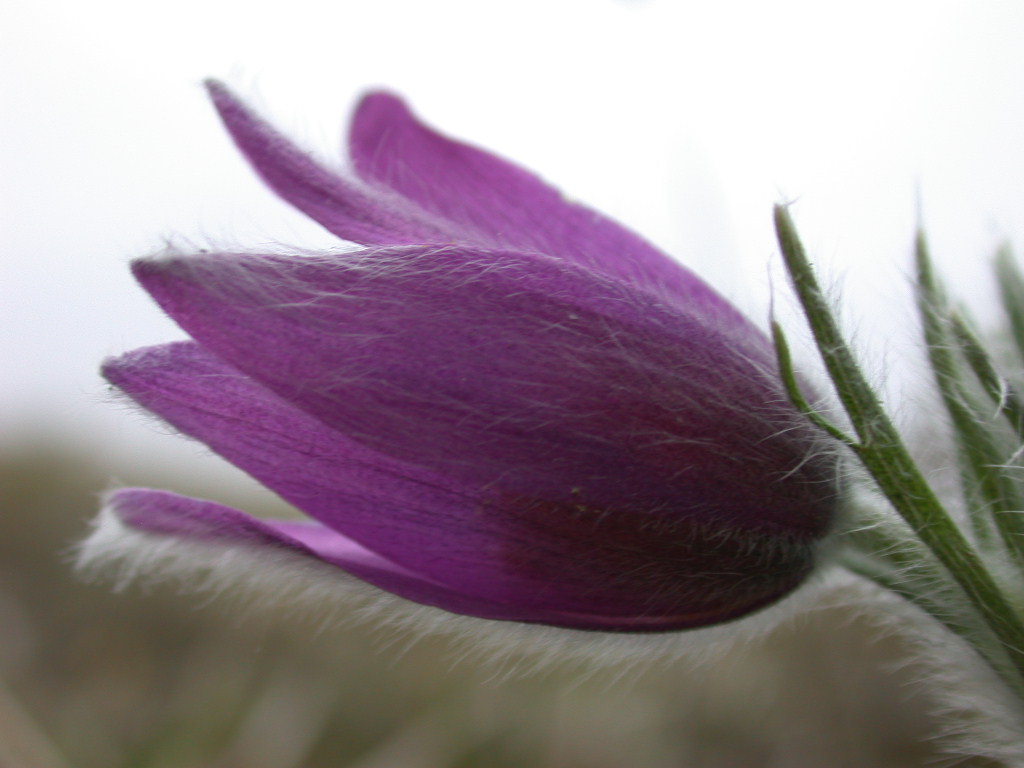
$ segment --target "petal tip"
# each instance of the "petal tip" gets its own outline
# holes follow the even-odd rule
[[[136,281],[148,292],[152,295],[155,288],[164,283],[164,278],[172,273],[176,258],[162,254],[157,256],[150,256],[138,258],[131,261],[130,270]]]
[[[121,388],[124,382],[124,372],[130,365],[130,359],[133,353],[129,352],[113,356],[108,357],[104,359],[100,366],[100,374],[107,382],[116,387]]]
[[[196,363],[201,365],[208,359],[208,355],[194,341],[185,340],[142,347],[106,357],[100,365],[100,374],[111,384],[126,391],[133,383],[137,383],[140,375],[148,374],[158,376],[172,370],[180,372],[191,370]]]
[[[139,283],[150,292],[154,283],[162,283],[168,278],[180,278],[184,277],[199,267],[204,261],[204,254],[187,254],[172,250],[167,250],[160,253],[135,259],[130,262],[130,269],[132,274]]]
[[[102,494],[100,510],[91,523],[88,535],[78,544],[74,553],[76,570],[89,580],[101,580],[113,574],[118,590],[144,572],[148,551],[154,544],[143,532],[135,529],[124,515],[124,504],[135,494],[143,490],[136,488],[115,488]]]
[[[225,82],[214,78],[207,78],[202,83],[212,104],[224,121],[228,122],[230,112],[245,112],[249,111],[243,102]]]
[[[210,77],[203,80],[202,84],[211,98],[217,98],[221,96],[231,95],[231,91],[225,83],[217,78]]]
[[[360,100],[354,112],[349,133],[349,143],[353,158],[358,167],[360,155],[359,148],[377,146],[392,130],[411,125],[419,128],[423,127],[403,98],[392,92],[384,90],[376,90],[365,94]]]
[[[165,271],[170,264],[176,261],[180,260],[180,256],[162,253],[161,254],[146,256],[133,259],[130,263],[130,268],[132,273],[135,277],[140,279],[146,276]]]
[[[385,89],[377,89],[366,93],[361,97],[355,111],[355,118],[357,122],[400,118],[404,116],[411,116],[411,111],[404,99],[400,95]]]

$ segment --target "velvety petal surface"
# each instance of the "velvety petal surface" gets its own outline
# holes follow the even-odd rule
[[[724,323],[748,326],[748,321],[697,276],[629,230],[592,209],[576,203],[532,173],[490,153],[444,136],[419,122],[399,97],[380,92],[367,95],[357,109],[350,132],[349,147],[355,169],[363,178],[387,185],[431,212],[464,228],[465,241],[487,247],[539,252],[577,262],[610,277],[621,279]]]
[[[651,306],[648,294],[562,261],[531,254],[490,253],[454,248],[388,250],[328,259],[227,254],[147,260],[135,263],[136,276],[170,315],[207,348],[318,420],[377,451],[471,484],[494,488],[511,499],[535,498],[591,510],[614,510],[673,520],[714,521],[717,527],[813,541],[828,527],[834,492],[832,459],[819,453],[820,438],[792,409],[775,376],[769,349],[736,346],[702,318]]]
[[[107,508],[132,530],[160,537],[170,537],[181,543],[238,548],[251,551],[252,562],[235,564],[241,568],[262,568],[268,565],[261,556],[287,554],[334,566],[367,583],[414,602],[481,618],[539,623],[582,629],[641,631],[664,631],[720,622],[757,608],[759,604],[732,605],[727,611],[721,604],[703,612],[693,605],[686,615],[639,614],[627,617],[610,614],[590,614],[530,607],[519,598],[507,603],[494,602],[472,594],[472,590],[453,589],[420,577],[406,569],[382,558],[338,534],[319,525],[288,521],[259,520],[230,507],[163,491],[139,488],[124,488],[107,495]]]
[[[493,520],[467,526],[479,501],[478,490],[424,469],[385,456],[339,433],[189,341],[137,350],[106,362],[103,371],[108,380],[139,403],[184,433],[199,440],[316,520],[406,564],[466,584],[481,574],[476,562],[481,552],[491,549],[491,541],[502,536],[501,526]],[[440,564],[444,573],[429,568]]]
[[[353,122],[349,144],[356,177],[330,169],[290,142],[217,82],[210,82],[210,96],[239,149],[271,189],[341,238],[371,247],[365,250],[309,256],[228,253],[162,256],[138,261],[132,267],[141,284],[195,340],[139,350],[107,362],[103,372],[115,386],[180,431],[202,442],[312,518],[312,522],[257,520],[224,505],[140,488],[113,492],[94,539],[97,563],[133,530],[163,539],[132,537],[142,553],[172,553],[166,541],[227,546],[224,568],[275,553],[332,566],[412,601],[474,616],[606,631],[664,631],[724,622],[774,602],[798,586],[814,566],[817,543],[831,527],[837,497],[835,462],[823,439],[788,402],[768,339],[699,279],[619,224],[567,199],[530,172],[422,126],[398,98],[378,92],[365,98]]]
[[[136,351],[106,364],[105,373],[112,382],[180,430],[199,439],[313,517],[343,535],[336,540],[324,529],[289,523],[275,529],[309,545],[326,560],[336,545],[345,553],[361,549],[398,567],[374,571],[358,570],[349,557],[331,561],[359,577],[414,600],[472,615],[595,629],[662,630],[723,621],[774,600],[796,586],[811,565],[811,552],[799,543],[769,547],[752,559],[749,536],[723,536],[721,529],[679,521],[653,521],[628,510],[598,510],[485,487],[465,487],[351,442],[193,344],[182,343]],[[166,533],[186,534],[188,522]],[[411,581],[399,583],[398,570]]]
[[[386,195],[349,180],[337,172],[326,168],[263,120],[221,83],[208,80],[207,87],[214,105],[224,124],[242,153],[267,185],[283,198],[337,236],[361,244],[398,244],[422,242],[444,242],[451,239],[442,222],[435,221],[395,194]]]
[[[419,577],[407,569],[385,559],[325,526],[295,521],[261,520],[229,507],[209,501],[186,497],[164,491],[139,488],[124,488],[107,495],[107,506],[124,524],[137,531],[154,535],[172,537],[184,543],[240,547],[252,550],[253,560],[249,567],[261,567],[259,555],[285,552],[325,563],[338,568],[370,584],[413,601],[453,611],[491,618],[519,618],[509,614],[510,607],[458,592]]]

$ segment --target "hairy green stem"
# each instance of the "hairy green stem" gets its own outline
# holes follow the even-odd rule
[[[1021,359],[1024,360],[1024,279],[1014,260],[1010,249],[1004,246],[997,255],[995,265],[997,281],[1004,310],[1009,320],[1011,332]]]
[[[966,495],[965,499],[976,533],[982,541],[989,538],[993,520],[1009,551],[1024,560],[1024,522],[1019,513],[1024,507],[1024,497],[1005,466],[1009,453],[1001,453],[995,435],[979,417],[969,392],[963,363],[957,354],[956,340],[950,319],[951,311],[939,282],[934,273],[928,248],[923,232],[919,231],[915,239],[915,255],[917,271],[916,287],[919,312],[921,316],[927,350],[937,387],[950,418],[960,456]]]
[[[1018,689],[1024,676],[1024,626],[975,550],[940,502],[912,458],[874,391],[867,382],[842,334],[805,253],[787,208],[779,204],[775,209],[775,224],[779,243],[791,279],[827,370],[859,439],[853,450],[883,492],[919,538],[951,575],[1004,648],[1019,678],[1014,687]]]
[[[1017,391],[999,372],[994,361],[970,327],[965,318],[959,313],[954,311],[950,317],[951,327],[961,352],[988,396],[997,407],[999,414],[1005,418],[1019,439],[1024,440],[1024,402]]]

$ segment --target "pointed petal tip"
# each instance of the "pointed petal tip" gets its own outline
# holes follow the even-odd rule
[[[264,120],[238,95],[225,83],[212,77],[202,82],[213,107],[221,121],[235,142],[247,154],[243,145],[246,134],[273,134],[272,130],[266,125]]]
[[[125,369],[129,364],[129,360],[133,353],[129,352],[118,355],[110,356],[104,359],[100,367],[100,374],[108,383],[116,387],[121,388],[123,381],[123,373]]]
[[[365,92],[360,99],[356,108],[357,117],[365,113],[369,116],[411,114],[411,110],[402,96],[390,90],[381,88]]]
[[[156,254],[137,258],[132,260],[129,265],[131,273],[144,288],[149,289],[151,281],[163,279],[169,277],[183,277],[194,270],[209,262],[209,253],[187,253],[169,249]],[[223,254],[225,262],[228,254]]]
[[[349,134],[349,142],[355,161],[359,159],[358,146],[377,142],[382,135],[397,127],[411,124],[420,128],[424,127],[414,114],[404,99],[396,93],[382,89],[368,92],[362,96],[353,114]]]
[[[132,273],[137,278],[143,275],[147,275],[165,269],[171,263],[181,260],[182,256],[176,253],[162,252],[158,254],[139,257],[132,259],[129,266]]]
[[[184,305],[187,305],[189,296],[199,286],[208,283],[215,268],[215,264],[223,265],[229,261],[226,254],[225,258],[214,263],[204,254],[184,254],[176,252],[165,252],[160,254],[136,259],[130,265],[131,271],[136,281],[153,299],[167,313],[181,325],[181,320],[178,316]]]
[[[127,389],[135,375],[141,371],[165,364],[170,361],[187,359],[196,355],[199,349],[196,343],[189,340],[141,347],[105,358],[100,367],[100,373],[110,384],[121,389]]]
[[[230,90],[224,82],[216,78],[208,77],[203,80],[202,84],[212,98],[222,95],[230,94]]]
[[[226,120],[226,113],[230,111],[249,112],[245,104],[227,84],[220,80],[213,78],[206,78],[202,84],[214,107],[222,118]]]
[[[137,540],[141,533],[134,529],[125,514],[125,504],[133,495],[146,490],[141,488],[121,487],[108,490],[102,494],[100,510],[92,522],[88,536],[77,546],[76,559],[76,568],[85,575],[99,576],[100,572],[111,566],[121,572],[118,580],[122,585],[140,571],[139,564],[133,565],[129,563],[133,540]]]
[[[101,497],[101,509],[110,512],[124,523],[125,517],[124,511],[131,509],[132,500],[153,492],[152,489],[129,486],[122,486],[110,489],[104,492]]]
[[[178,271],[177,267],[183,259],[179,256],[163,253],[158,255],[142,257],[130,261],[130,271],[137,282],[149,293],[153,295],[154,289],[165,283],[167,278],[172,276]]]

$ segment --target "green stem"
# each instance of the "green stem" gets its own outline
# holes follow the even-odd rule
[[[775,207],[775,223],[779,242],[787,268],[826,367],[859,439],[853,449],[882,491],[916,534],[958,583],[976,610],[1004,647],[1018,675],[1024,679],[1024,627],[975,550],[943,507],[911,457],[897,431],[864,377],[842,334],[814,274],[786,206]]]
[[[935,276],[924,234],[919,230],[915,243],[918,306],[922,321],[927,351],[937,386],[951,421],[964,472],[965,490],[973,490],[965,498],[977,536],[983,540],[989,538],[993,520],[1009,551],[1024,559],[1024,529],[1019,511],[1024,509],[1024,497],[1005,469],[1006,455],[1000,452],[992,433],[980,419],[968,391],[962,362],[955,353],[957,342],[949,320],[951,313],[939,282]]]
[[[1009,248],[1002,248],[997,255],[995,266],[997,281],[1004,310],[1010,322],[1010,328],[1020,356],[1024,361],[1024,279],[1014,260]]]
[[[998,409],[1000,415],[1005,417],[1018,437],[1024,441],[1024,403],[1016,390],[999,372],[993,360],[961,314],[954,312],[950,318],[951,326],[961,351],[981,385]]]
[[[797,380],[787,340],[781,326],[773,320],[771,324],[772,335],[777,358],[777,366],[789,399],[800,412],[821,429],[836,439],[850,446],[855,445],[856,441],[818,413],[814,406],[805,399]]]

